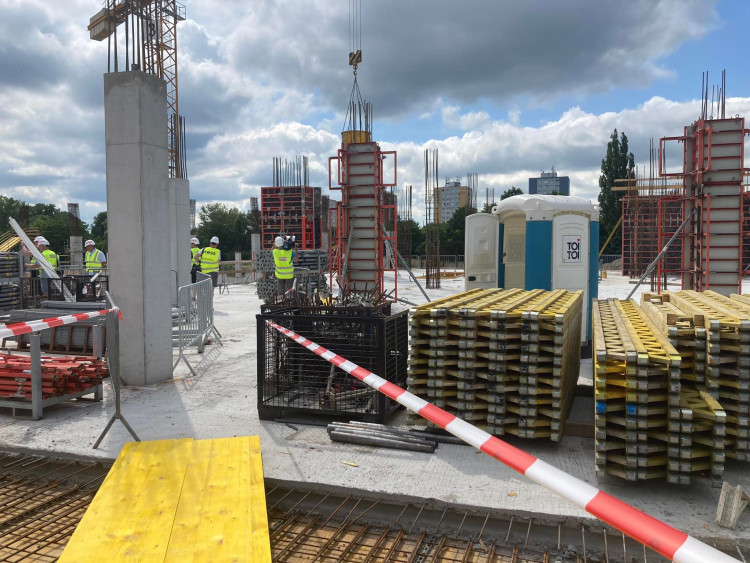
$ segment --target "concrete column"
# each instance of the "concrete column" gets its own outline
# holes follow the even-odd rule
[[[104,81],[108,229],[108,256],[109,280],[112,296],[122,311],[123,319],[120,325],[120,350],[122,380],[129,385],[153,384],[172,377],[172,362],[170,287],[173,282],[171,276],[167,136],[166,84],[162,79],[138,71],[105,74]]]
[[[177,305],[177,288],[190,283],[191,254],[190,249],[190,218],[189,181],[185,179],[169,178],[169,191],[171,246],[171,274],[172,284],[171,289],[173,306]]]
[[[261,249],[261,235],[258,233],[251,233],[251,255],[253,255],[257,258],[260,253]]]
[[[70,264],[71,268],[77,268],[84,267],[83,260],[84,256],[83,245],[83,241],[81,236],[70,236]]]

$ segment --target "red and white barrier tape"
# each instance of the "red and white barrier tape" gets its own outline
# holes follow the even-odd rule
[[[82,313],[27,322],[16,323],[5,325],[0,325],[0,338],[5,338],[36,332],[42,330],[75,323],[84,320],[107,315],[114,312],[121,316],[117,308],[111,309]]]
[[[365,383],[483,452],[496,459],[650,548],[677,563],[740,563],[736,559],[676,529],[571,475],[564,472],[433,405],[302,336],[270,321],[265,321],[272,327],[301,345]]]

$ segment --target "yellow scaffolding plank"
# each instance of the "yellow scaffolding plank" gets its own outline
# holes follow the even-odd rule
[[[61,558],[60,562],[127,561],[157,562],[172,561],[271,561],[259,437],[254,436],[197,441],[186,439],[131,443],[126,444],[72,537]]]

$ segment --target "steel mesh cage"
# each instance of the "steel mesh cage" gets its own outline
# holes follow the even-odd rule
[[[270,321],[289,329],[340,355],[397,385],[404,386],[406,381],[408,349],[408,311],[390,315],[388,308],[372,309],[356,307],[310,307],[275,309],[266,306],[258,317],[258,410],[260,419],[274,419],[289,416],[312,415],[332,418],[382,422],[397,404],[388,398],[282,334],[265,323]]]

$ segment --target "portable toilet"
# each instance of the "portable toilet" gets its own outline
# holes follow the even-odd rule
[[[522,194],[505,199],[492,209],[492,214],[478,213],[466,217],[465,254],[465,289],[482,288],[561,289],[584,292],[582,342],[589,343],[591,333],[591,300],[598,297],[599,206],[580,197],[550,195]]]

